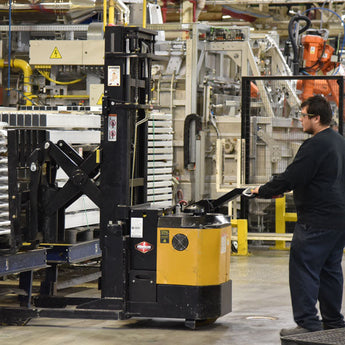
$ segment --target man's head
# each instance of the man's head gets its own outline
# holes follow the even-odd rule
[[[331,107],[328,101],[321,95],[317,95],[310,97],[301,104],[301,121],[304,132],[311,134],[315,134],[324,129],[330,126],[332,118],[332,112]]]

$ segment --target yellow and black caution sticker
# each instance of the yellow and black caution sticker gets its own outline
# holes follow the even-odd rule
[[[102,105],[102,100],[104,96],[104,94],[102,94],[99,98],[97,104],[98,105]]]
[[[57,47],[55,47],[51,55],[50,54],[50,59],[62,59],[62,56],[59,51]]]
[[[160,243],[169,243],[169,230],[160,230]]]

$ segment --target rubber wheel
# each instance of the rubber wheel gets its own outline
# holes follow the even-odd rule
[[[185,322],[185,326],[188,328],[193,329],[197,329],[203,327],[208,326],[214,323],[217,319],[218,318],[211,318],[207,319],[199,320],[194,320],[186,319]]]

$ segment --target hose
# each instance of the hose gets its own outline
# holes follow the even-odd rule
[[[184,123],[184,166],[187,170],[189,164],[193,163],[194,165],[195,163],[196,162],[191,162],[190,157],[190,153],[189,140],[191,135],[196,136],[197,136],[202,129],[202,123],[201,116],[193,113],[186,116]],[[195,120],[195,132],[191,134],[191,122]]]
[[[295,15],[290,21],[288,27],[289,38],[292,45],[293,51],[293,63],[298,63],[298,49],[296,41],[296,34],[294,31],[294,26],[295,22],[298,22],[302,20],[306,22],[306,25],[299,29],[297,35],[299,35],[307,30],[311,26],[311,22],[309,18],[307,16],[301,15]]]
[[[45,78],[51,82],[52,82],[58,85],[68,85],[75,84],[83,80],[85,77],[75,80],[67,82],[63,82],[54,80],[53,79],[49,77],[49,72],[47,71],[42,71],[38,69],[36,70]]]

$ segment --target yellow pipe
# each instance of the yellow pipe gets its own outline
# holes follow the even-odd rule
[[[89,97],[89,95],[54,95],[50,97],[48,95],[48,98],[69,98],[76,99],[83,98],[88,99]]]
[[[11,59],[11,67],[14,68],[18,68],[22,70],[23,72],[24,79],[23,83],[24,91],[24,97],[26,97],[26,104],[27,106],[32,105],[31,98],[32,95],[31,90],[31,82],[32,70],[30,66],[25,60],[17,59]]]
[[[109,0],[109,17],[108,24],[113,25],[115,24],[115,11],[114,2],[113,0]]]
[[[146,28],[146,19],[147,21],[146,16],[147,16],[146,12],[147,8],[147,4],[146,0],[143,0],[143,22],[142,27],[145,28]]]
[[[23,93],[26,101],[26,105],[28,106],[32,105],[31,98],[32,98],[31,87],[31,80],[32,70],[30,66],[25,60],[17,59],[11,59],[10,66],[12,68],[18,68],[22,70],[23,71],[24,83],[24,91]],[[0,68],[3,68],[8,66],[8,61],[7,63],[4,59],[0,59]]]
[[[105,31],[105,27],[107,26],[107,0],[103,0],[103,31]]]

